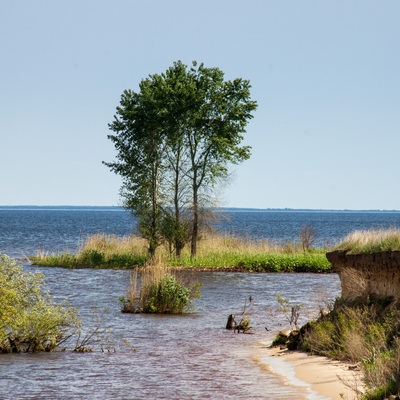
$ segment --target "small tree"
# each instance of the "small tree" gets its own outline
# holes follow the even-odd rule
[[[308,225],[301,228],[300,233],[300,239],[303,250],[304,251],[308,251],[311,247],[315,239],[315,232],[312,226]]]

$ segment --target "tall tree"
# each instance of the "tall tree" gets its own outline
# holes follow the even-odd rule
[[[190,176],[192,187],[193,205],[193,225],[191,247],[192,258],[196,255],[199,223],[199,196],[203,188],[213,187],[218,181],[228,176],[228,165],[232,163],[236,164],[250,157],[250,146],[240,146],[248,120],[252,117],[251,112],[256,109],[256,102],[250,100],[250,84],[248,80],[236,79],[232,81],[224,81],[224,73],[217,68],[205,68],[202,63],[198,69],[192,68],[191,73],[197,84],[197,111],[194,115],[192,128],[188,132],[188,142],[191,164]]]
[[[246,126],[257,106],[250,98],[250,83],[246,80],[225,81],[223,72],[217,68],[207,68],[194,62],[190,68],[178,61],[164,73],[150,76],[141,82],[139,93],[124,91],[114,122],[109,126],[116,134],[109,136],[118,151],[117,162],[105,164],[124,178],[121,192],[125,200],[124,204],[137,215],[142,226],[141,231],[149,241],[149,253],[153,254],[163,235],[173,247],[178,257],[187,240],[191,241],[191,256],[195,258],[199,234],[200,218],[204,195],[216,186],[219,181],[228,177],[228,166],[250,158],[250,147],[241,145]]]
[[[163,191],[163,181],[161,177],[163,173],[163,160],[165,149],[165,139],[158,120],[160,110],[156,107],[152,93],[150,80],[143,80],[140,85],[140,93],[136,93],[130,90],[125,90],[121,97],[120,105],[117,109],[117,113],[109,127],[116,134],[107,136],[114,144],[117,151],[117,161],[105,164],[113,171],[121,176],[124,181],[120,191],[124,206],[132,211],[138,218],[140,232],[149,242],[148,252],[150,257],[154,256],[156,249],[160,242],[159,218],[161,211]]]

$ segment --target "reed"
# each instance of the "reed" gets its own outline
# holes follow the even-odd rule
[[[130,286],[126,297],[121,297],[122,306],[121,311],[131,313],[149,313],[178,314],[193,311],[192,300],[200,296],[199,284],[189,279],[185,279],[160,262],[153,261],[145,266],[130,272]]]
[[[349,234],[337,245],[335,249],[340,250],[344,250],[351,254],[358,254],[362,253],[366,254],[375,252],[390,251],[400,251],[400,229],[391,228],[393,229],[358,230]]]

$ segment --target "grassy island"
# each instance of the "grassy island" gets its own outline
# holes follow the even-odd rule
[[[275,244],[268,240],[257,241],[230,236],[204,235],[199,244],[196,257],[191,259],[189,251],[184,249],[180,258],[174,258],[168,248],[161,247],[158,254],[159,259],[167,266],[179,268],[193,268],[201,270],[240,271],[257,272],[315,272],[322,273],[331,271],[331,265],[325,255],[325,249],[310,248],[305,249],[300,245],[295,243]],[[29,258],[34,265],[48,266],[56,266],[68,268],[102,268],[129,269],[146,264],[148,258],[147,253],[146,242],[138,236],[120,237],[97,234],[88,238],[80,247],[76,253],[69,253],[47,254],[43,252]]]

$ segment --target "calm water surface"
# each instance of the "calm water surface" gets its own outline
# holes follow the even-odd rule
[[[202,282],[202,297],[196,301],[196,313],[184,316],[160,316],[123,314],[119,312],[118,296],[125,293],[128,280],[128,271],[88,270],[70,270],[29,267],[26,269],[45,272],[48,287],[56,300],[68,300],[79,310],[86,329],[94,325],[94,317],[107,308],[106,326],[110,332],[109,337],[116,353],[102,353],[99,347],[95,345],[93,353],[75,354],[68,351],[58,353],[7,355],[0,356],[0,399],[245,399],[296,399],[317,398],[285,383],[278,377],[270,373],[263,362],[266,342],[271,339],[271,333],[264,328],[274,330],[287,326],[283,315],[273,316],[270,311],[276,304],[275,295],[279,292],[292,301],[304,303],[303,320],[311,316],[324,299],[333,298],[339,293],[340,286],[336,275],[286,274],[198,273],[192,277]],[[254,298],[254,304],[251,308],[253,334],[235,334],[224,329],[228,314],[242,312],[245,297],[250,295]],[[124,338],[137,349],[134,353],[123,342]]]
[[[58,208],[54,207],[24,208],[0,207],[0,251],[14,257],[18,258],[41,251],[51,252],[64,251],[74,251],[87,236],[97,233],[103,233],[121,236],[136,232],[135,218],[128,212],[116,207],[72,207]],[[400,227],[400,212],[365,212],[343,211],[312,211],[230,210],[216,213],[221,217],[220,222],[214,224],[215,229],[220,232],[256,239],[269,239],[277,242],[298,241],[300,230],[306,226],[312,227],[315,232],[316,239],[314,245],[318,246],[333,245],[351,231],[360,229]]]
[[[119,297],[125,294],[129,280],[128,271],[88,270],[67,270],[56,268],[38,268],[24,263],[25,270],[45,273],[47,287],[57,301],[67,300],[79,310],[84,327],[88,331],[94,326],[96,317],[106,310],[105,327],[109,330],[108,338],[102,338],[105,345],[108,339],[117,352],[103,353],[97,345],[93,353],[75,354],[68,350],[56,353],[8,355],[0,356],[0,399],[265,399],[318,399],[312,392],[291,386],[269,371],[265,362],[265,344],[274,336],[273,331],[288,327],[284,316],[271,313],[277,307],[276,294],[280,293],[294,303],[303,303],[302,322],[316,315],[319,306],[336,297],[341,292],[337,275],[288,274],[194,273],[193,277],[202,283],[202,297],[195,302],[196,313],[184,316],[162,316],[122,314],[119,310]],[[19,258],[40,251],[74,251],[82,240],[94,233],[126,235],[135,231],[134,221],[130,213],[114,208],[14,209],[0,207],[0,252]],[[386,227],[400,227],[400,213],[245,211],[228,211],[216,228],[220,231],[257,239],[266,238],[282,242],[297,239],[301,228],[308,225],[315,230],[318,244],[334,243],[352,230]],[[224,329],[228,315],[232,313],[241,314],[245,298],[250,295],[255,301],[251,309],[253,331],[252,335],[236,334]],[[125,340],[136,348],[134,352],[124,344]]]

